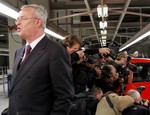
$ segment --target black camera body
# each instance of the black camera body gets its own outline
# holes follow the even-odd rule
[[[129,74],[129,72],[127,68],[125,67],[126,68],[121,68],[119,72],[119,77],[122,78],[127,77]]]
[[[131,71],[136,72],[137,70],[137,69],[136,65],[130,63],[131,57],[129,55],[127,58],[127,66]]]
[[[107,58],[110,57],[114,60],[116,59],[116,55],[114,54],[112,50],[111,49],[109,54],[103,54],[103,56]]]
[[[129,62],[127,62],[127,66],[131,71],[136,72],[137,71],[137,67],[133,64],[132,64]]]
[[[93,64],[97,62],[97,59],[92,55],[84,54],[84,55],[87,60],[85,61],[91,64]]]

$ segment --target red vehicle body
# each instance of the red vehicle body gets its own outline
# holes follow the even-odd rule
[[[133,58],[135,59],[131,59],[130,63],[135,64],[137,67],[138,68],[136,73],[134,73],[132,83],[129,83],[125,84],[126,88],[125,91],[125,95],[126,93],[129,89],[137,89],[139,92],[140,90],[141,96],[143,99],[148,99],[150,103],[150,78],[148,79],[143,79],[143,73],[141,72],[146,71],[144,70],[148,67],[150,67],[150,59],[148,58]]]

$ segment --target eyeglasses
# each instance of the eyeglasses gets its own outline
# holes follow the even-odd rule
[[[24,21],[23,20],[36,19],[38,18],[31,18],[19,17],[21,18],[17,18],[15,21],[15,23],[19,21],[20,22]]]

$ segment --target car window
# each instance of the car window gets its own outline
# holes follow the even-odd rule
[[[133,78],[133,82],[147,81],[150,81],[150,63],[137,63],[139,64],[135,64],[137,68],[137,71],[135,72],[134,73],[133,77],[134,76]]]

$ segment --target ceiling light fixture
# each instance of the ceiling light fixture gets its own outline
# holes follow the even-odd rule
[[[4,37],[4,34],[0,34],[0,37]]]
[[[100,29],[104,29],[107,28],[107,21],[100,21],[99,23]]]
[[[1,3],[0,4],[0,13],[1,13],[10,17],[14,19],[17,19],[18,15],[18,12],[12,9],[5,5]]]
[[[106,5],[98,5],[97,10],[98,15],[99,19],[101,17],[107,17],[108,15],[108,6]]]
[[[48,34],[53,36],[62,40],[65,39],[64,37],[50,30],[46,28],[45,27],[45,32]]]
[[[104,46],[106,46],[106,40],[102,40],[103,47]]]
[[[100,37],[103,39],[101,40],[106,40],[107,37],[105,36]]]
[[[103,0],[101,0],[101,1],[100,5],[97,6],[97,10],[98,18],[102,18],[102,21],[99,22],[99,26],[101,30],[102,28],[101,33],[102,37],[101,35],[101,41],[103,46],[106,46],[106,36],[107,32],[106,27],[107,29],[107,24],[106,17],[108,17],[108,6],[105,4],[103,4]]]
[[[134,37],[129,40],[124,44],[120,47],[119,51],[121,51],[136,43],[141,40],[147,37],[148,36],[150,36],[150,24],[149,24],[146,26],[135,35],[133,36]]]
[[[18,12],[14,10],[9,7],[8,8],[9,4],[5,5],[7,3],[2,3],[2,1],[0,0],[1,4],[0,2],[0,13],[1,13],[14,19],[17,19],[18,15]],[[64,39],[64,37],[46,28],[45,31],[46,33],[52,36],[62,40]]]
[[[101,35],[106,35],[107,34],[107,30],[101,30]]]

